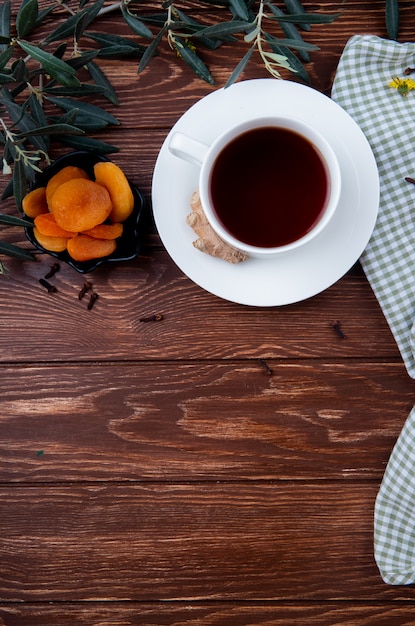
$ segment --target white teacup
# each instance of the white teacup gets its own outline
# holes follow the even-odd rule
[[[173,154],[200,167],[199,180],[199,191],[202,206],[209,222],[218,235],[227,243],[253,256],[266,256],[294,249],[305,244],[322,232],[334,215],[339,201],[341,184],[341,174],[337,157],[325,138],[309,124],[299,119],[283,116],[252,119],[234,126],[222,134],[209,146],[180,132],[173,133],[168,147]]]

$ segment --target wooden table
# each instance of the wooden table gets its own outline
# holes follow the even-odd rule
[[[180,271],[164,249],[149,217],[142,252],[135,261],[99,269],[88,277],[100,297],[91,311],[77,297],[85,278],[65,264],[52,280],[59,292],[49,295],[38,283],[53,261],[45,254],[35,263],[8,260],[9,277],[0,276],[0,492],[1,496],[0,569],[0,624],[10,626],[193,624],[229,626],[256,624],[361,624],[392,625],[415,624],[415,589],[387,586],[382,581],[373,558],[373,505],[389,456],[414,401],[415,385],[407,374],[383,314],[359,265],[326,291],[303,302],[282,307],[249,307],[222,300],[198,287]],[[122,125],[98,136],[122,148],[113,158],[150,199],[152,174],[159,149],[170,128],[193,103],[225,83],[242,50],[236,45],[203,54],[217,81],[216,88],[203,83],[165,48],[141,76],[136,76],[137,61],[101,62],[119,94],[121,107],[109,107]],[[383,0],[303,3],[308,9],[332,12],[342,8],[342,17],[330,26],[316,26],[307,38],[321,47],[308,67],[314,87],[328,94],[342,49],[352,33],[385,34]],[[403,0],[400,41],[412,40],[415,23],[414,3]],[[267,77],[260,63],[253,60],[243,78]],[[10,241],[26,241],[18,228],[6,231]],[[139,319],[160,312],[164,318],[158,323],[142,323]],[[346,338],[338,337],[331,322],[339,321]],[[2,211],[14,212],[12,201],[2,202]],[[127,33],[117,21],[118,33]]]

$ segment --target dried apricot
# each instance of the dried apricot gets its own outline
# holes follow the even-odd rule
[[[81,262],[104,257],[109,255],[114,252],[116,248],[116,244],[115,240],[109,240],[97,239],[81,233],[80,235],[68,240],[67,246],[67,250],[70,256],[75,260]]]
[[[68,238],[43,235],[35,226],[33,229],[33,233],[36,239],[40,245],[44,248],[49,251],[58,252],[62,252],[66,250],[67,246]]]
[[[86,172],[82,169],[78,167],[74,166],[66,166],[60,170],[52,177],[51,177],[46,186],[46,196],[47,202],[50,208],[50,203],[53,196],[58,187],[69,180],[78,178],[85,179],[89,178]]]
[[[112,205],[110,196],[107,190],[99,184],[88,179],[78,179],[69,180],[58,187],[52,197],[50,208],[55,217],[58,224],[66,230],[77,232],[87,230],[105,221],[109,215],[112,209]]]
[[[122,234],[123,230],[123,224],[119,223],[114,223],[112,224],[100,224],[96,226],[91,229],[83,231],[83,234],[88,235],[95,238],[102,239],[115,239],[119,238]]]
[[[111,198],[113,208],[108,218],[114,222],[124,222],[132,212],[134,207],[134,197],[127,179],[124,173],[119,166],[112,162],[97,162],[94,167],[95,181],[107,189]]]
[[[69,238],[75,236],[77,233],[65,230],[57,224],[54,214],[49,213],[38,215],[34,220],[35,227],[38,229],[41,234],[49,236],[60,237],[64,237]]]
[[[38,215],[45,213],[49,211],[46,199],[46,191],[45,187],[39,187],[34,189],[24,196],[22,203],[22,207],[25,214],[30,218],[34,218]]]

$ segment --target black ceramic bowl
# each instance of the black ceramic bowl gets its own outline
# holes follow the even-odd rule
[[[145,201],[141,191],[129,181],[130,186],[135,200],[133,212],[124,223],[123,234],[117,241],[117,249],[110,255],[102,258],[81,262],[74,261],[66,251],[59,253],[47,250],[38,243],[34,236],[32,228],[26,227],[25,231],[27,239],[38,249],[68,264],[81,273],[87,273],[91,272],[104,263],[125,261],[132,260],[139,254],[142,236],[142,223],[144,215]],[[93,152],[83,151],[76,151],[60,157],[38,175],[31,189],[46,185],[50,178],[65,166],[77,166],[86,171],[90,178],[94,179],[93,169],[95,164],[100,161],[110,161],[107,157]],[[32,220],[26,217],[30,222]]]

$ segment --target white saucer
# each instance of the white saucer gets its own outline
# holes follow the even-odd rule
[[[274,306],[290,304],[316,295],[341,278],[357,261],[367,244],[375,224],[379,203],[379,181],[376,163],[369,144],[357,124],[339,105],[316,90],[293,82],[273,79],[257,79],[237,83],[226,89],[214,91],[191,107],[178,121],[165,140],[158,157],[153,175],[152,200],[156,226],[165,248],[179,268],[193,281],[206,290],[224,299],[241,304],[257,306]],[[328,139],[339,159],[342,176],[342,192],[339,208],[326,230],[300,249],[278,255],[268,259],[251,258],[244,262],[234,265],[207,255],[195,249],[192,244],[197,237],[185,221],[190,210],[189,199],[198,186],[198,168],[172,155],[167,147],[172,132],[179,130],[208,144],[232,124],[241,122],[253,115],[257,117],[285,113],[310,121]],[[301,186],[301,171],[297,182]]]

